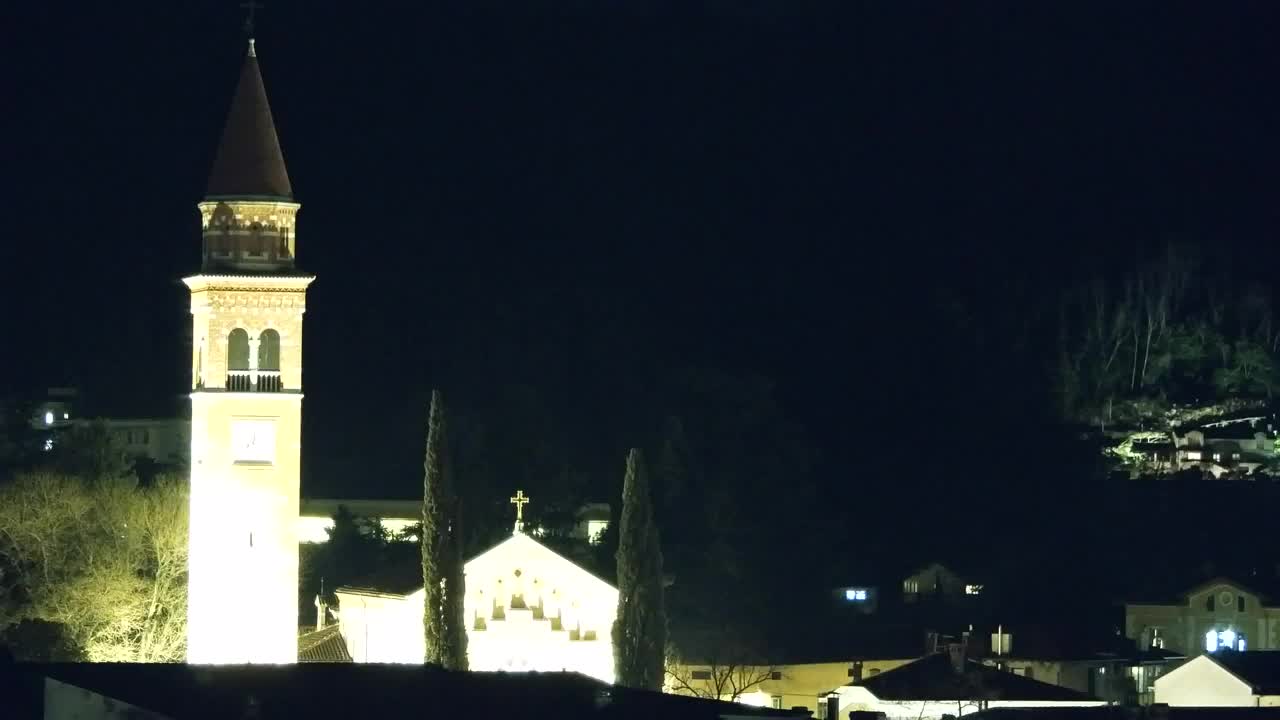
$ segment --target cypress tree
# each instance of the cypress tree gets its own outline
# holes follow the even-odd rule
[[[445,413],[440,393],[433,390],[429,414],[426,452],[424,464],[422,559],[424,591],[424,661],[450,669],[466,669],[466,647],[463,605],[463,577],[457,497],[452,487],[451,469],[447,454]]]
[[[664,603],[663,565],[658,533],[654,520],[650,494],[641,451],[633,447],[627,457],[619,535],[619,544],[616,557],[619,597],[617,615],[612,631],[616,682],[623,686],[661,691],[663,680],[667,625]]]
[[[446,495],[449,530],[442,539],[440,550],[444,591],[442,606],[444,633],[444,668],[452,670],[468,670],[464,599],[465,594],[464,577],[464,565],[462,551],[461,500],[456,488],[451,455],[446,449],[443,453],[443,476]]]

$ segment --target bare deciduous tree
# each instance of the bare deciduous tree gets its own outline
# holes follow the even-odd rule
[[[0,551],[8,567],[17,570],[20,596],[0,614],[0,626],[24,620],[40,620],[61,625],[69,640],[92,662],[180,662],[185,654],[187,546],[187,484],[166,477],[143,489],[131,480],[111,480],[91,483],[57,474],[25,475],[0,490]]]
[[[666,690],[671,693],[736,702],[744,695],[772,678],[778,670],[776,666],[761,663],[747,653],[736,651],[721,652],[701,663],[684,660],[673,644],[668,644],[666,665]]]

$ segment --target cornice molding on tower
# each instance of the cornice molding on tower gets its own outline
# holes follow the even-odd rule
[[[285,293],[304,293],[311,282],[315,280],[315,275],[237,275],[201,274],[184,278],[183,281],[193,293],[217,291],[234,292],[254,292],[269,291]]]

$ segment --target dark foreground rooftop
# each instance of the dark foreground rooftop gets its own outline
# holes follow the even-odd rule
[[[1092,708],[1004,708],[992,709],[965,716],[969,720],[1280,720],[1280,707],[1180,707],[1154,706],[1137,708],[1112,706]]]
[[[714,720],[733,718],[808,718],[808,712],[758,708],[610,686],[574,673],[462,673],[421,666],[306,664],[290,666],[238,666],[204,667],[175,664],[134,665],[130,664],[0,664],[0,697],[4,698],[3,718],[108,717],[100,711],[109,704],[124,702],[144,712],[119,709],[114,717],[163,718],[174,720],[253,720],[393,717],[398,718],[661,718],[665,720]]]

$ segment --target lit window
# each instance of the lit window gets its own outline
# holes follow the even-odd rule
[[[64,412],[63,414],[63,418],[64,420],[69,419],[69,412]]]
[[[1202,459],[1202,453],[1199,451],[1186,451],[1186,459],[1198,461]]]
[[[607,520],[587,520],[587,533],[588,541],[592,544],[599,544],[602,540],[605,532],[609,524]]]
[[[1232,649],[1243,651],[1247,645],[1244,635],[1231,629],[1224,630],[1209,630],[1205,636],[1205,650],[1211,653],[1221,649]]]
[[[54,413],[51,411],[46,411],[44,414],[44,421],[46,425],[52,425],[54,421]]]
[[[965,586],[965,594],[970,595],[979,595],[984,587],[979,584],[971,584]]]
[[[44,445],[43,447],[45,452],[53,450],[54,445],[54,441],[52,438],[48,438],[44,441]]]
[[[845,590],[845,594],[846,600],[858,602],[865,601],[867,598],[867,590],[851,588]]]
[[[1231,630],[1226,630],[1219,634],[1218,638],[1220,646],[1231,648],[1235,647],[1237,643],[1237,637],[1235,632]]]
[[[1216,462],[1221,462],[1222,458],[1222,454],[1220,452],[1217,452],[1213,453],[1213,460]]]

